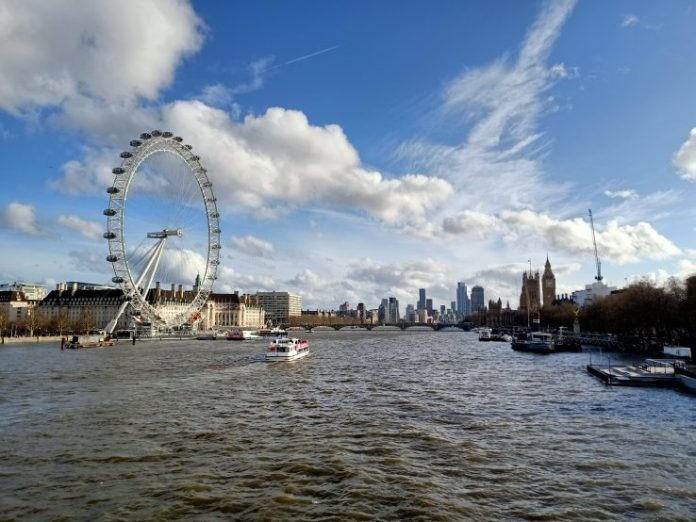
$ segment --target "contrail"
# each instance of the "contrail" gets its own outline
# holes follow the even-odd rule
[[[336,45],[335,46],[329,47],[322,50],[305,55],[285,62],[284,65],[287,65],[305,60],[325,53],[329,52],[338,48],[340,46]]]

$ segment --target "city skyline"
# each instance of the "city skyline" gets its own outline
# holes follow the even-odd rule
[[[645,276],[658,282],[696,272],[695,215],[689,204],[696,176],[696,107],[692,101],[696,78],[696,44],[691,36],[696,8],[677,2],[495,2],[487,5],[406,3],[304,3],[259,5],[164,2],[95,3],[77,13],[69,2],[6,2],[0,33],[0,145],[5,161],[0,207],[0,282],[23,280],[48,284],[66,280],[111,281],[102,213],[119,154],[133,137],[155,128],[180,133],[198,150],[214,186],[221,215],[222,260],[215,292],[291,291],[302,295],[304,307],[330,309],[345,301],[379,303],[385,296],[414,305],[421,287],[439,304],[456,300],[458,282],[484,287],[487,296],[517,303],[522,271],[542,272],[548,254],[556,276],[556,293],[570,293],[593,281],[595,266],[587,209],[593,209],[605,283],[616,287]],[[190,285],[191,273],[180,273],[178,282]],[[128,18],[130,27],[113,22]]]

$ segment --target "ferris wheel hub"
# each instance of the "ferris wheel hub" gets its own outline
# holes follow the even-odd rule
[[[183,228],[177,228],[175,229],[165,229],[161,231],[147,233],[147,238],[162,239],[171,236],[183,237]]]

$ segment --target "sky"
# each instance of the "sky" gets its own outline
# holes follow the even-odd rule
[[[343,302],[375,308],[383,297],[396,296],[402,305],[415,304],[422,287],[438,306],[455,300],[457,282],[484,286],[486,298],[518,305],[523,270],[543,270],[547,254],[556,275],[558,293],[569,293],[593,282],[596,269],[588,209],[592,209],[604,282],[619,287],[647,278],[659,284],[696,273],[696,99],[696,3],[685,1],[417,1],[249,2],[0,0],[0,150],[4,159],[0,176],[0,282],[111,281],[104,210],[118,157],[140,133],[154,129],[173,131],[194,147],[208,171],[221,215],[222,247],[216,292],[276,290],[301,293],[304,308],[336,309]],[[191,261],[169,267],[168,279],[190,285],[202,253],[193,243],[168,257]],[[153,184],[149,200],[175,207],[171,193]]]

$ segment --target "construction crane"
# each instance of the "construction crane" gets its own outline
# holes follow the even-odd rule
[[[592,232],[595,259],[596,261],[597,274],[594,278],[599,282],[601,282],[603,278],[601,274],[601,262],[598,253],[593,220],[593,217],[591,209],[588,209]]]

